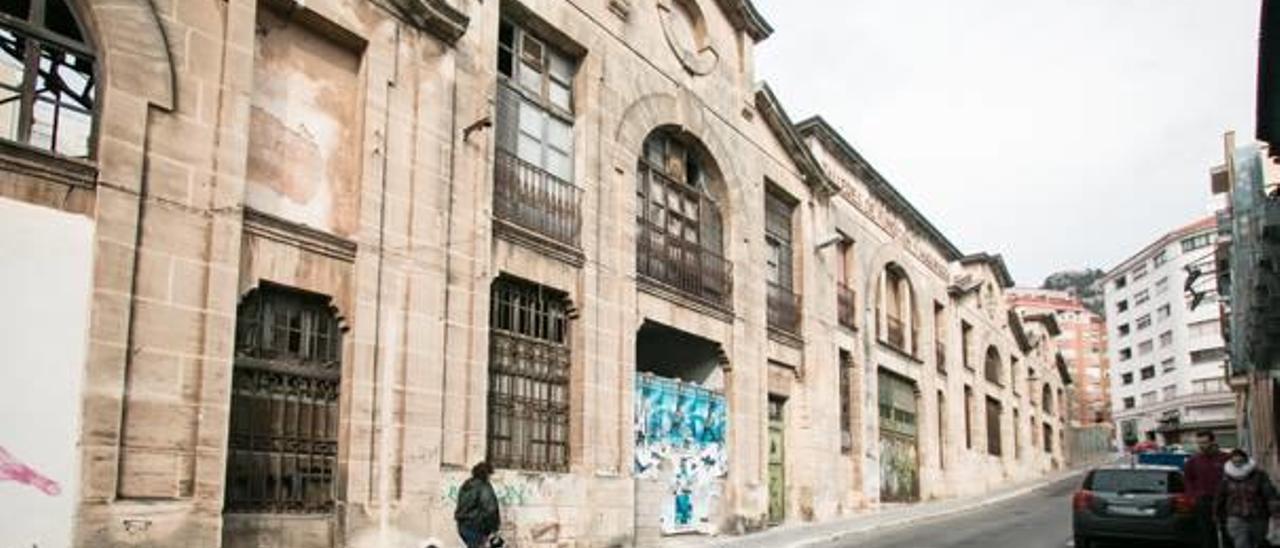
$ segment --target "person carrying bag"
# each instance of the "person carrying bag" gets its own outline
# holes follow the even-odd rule
[[[471,477],[460,487],[454,516],[458,526],[459,534],[467,548],[500,548],[506,544],[497,533],[501,523],[499,509],[499,504],[489,479],[493,472],[493,467],[487,461],[481,461],[472,468]]]

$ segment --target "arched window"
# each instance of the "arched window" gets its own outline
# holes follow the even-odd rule
[[[881,286],[877,293],[877,332],[880,339],[891,346],[914,356],[918,345],[918,320],[916,312],[914,290],[906,273],[899,265],[891,263],[886,266],[881,278]]]
[[[1041,403],[1043,411],[1048,414],[1053,414],[1053,391],[1047,383],[1042,386],[1042,394]]]
[[[94,54],[89,40],[67,0],[15,0],[0,5],[0,139],[23,143],[39,149],[74,158],[86,158],[92,155],[97,83]]]
[[[995,346],[990,346],[987,351],[984,366],[985,379],[996,384],[1002,384],[1000,378],[1002,367],[1002,361],[999,353]]]
[[[235,359],[233,371],[225,496],[225,511],[235,513],[325,513],[334,510],[338,447],[338,405],[341,382],[341,331],[328,297],[266,284],[245,297],[237,310]]]
[[[717,181],[713,166],[703,149],[693,140],[666,129],[658,129],[647,138],[637,169],[637,269],[641,276],[677,290],[691,297],[724,307],[729,306],[732,277],[731,265],[724,257],[724,228],[721,213],[721,203],[713,189]]]

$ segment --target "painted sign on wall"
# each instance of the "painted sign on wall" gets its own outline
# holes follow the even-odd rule
[[[86,357],[92,263],[92,222],[84,217],[0,198],[0,290],[0,348],[4,348],[0,366],[0,484],[0,547],[53,548],[70,546],[77,489],[80,385]]]
[[[728,473],[728,458],[725,437],[727,429],[727,406],[723,395],[693,384],[651,375],[637,375],[635,406],[635,473],[638,478],[661,481],[669,488],[661,513],[661,530],[667,534],[692,531],[709,532],[714,528],[712,522],[723,488],[723,479]]]

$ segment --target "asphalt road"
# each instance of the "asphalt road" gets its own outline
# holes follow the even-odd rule
[[[1074,477],[1041,488],[1026,495],[973,511],[916,523],[904,527],[845,537],[832,545],[841,548],[1071,548],[1071,497],[1081,479]],[[1138,548],[1134,542],[1104,548]]]

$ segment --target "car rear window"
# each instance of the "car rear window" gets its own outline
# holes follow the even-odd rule
[[[1103,492],[1151,493],[1182,493],[1184,489],[1182,475],[1178,472],[1154,470],[1096,470],[1090,476],[1085,487],[1087,490]]]

